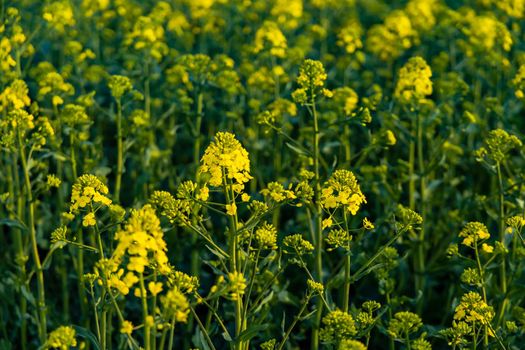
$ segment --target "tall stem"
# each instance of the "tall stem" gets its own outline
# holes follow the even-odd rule
[[[146,350],[150,350],[151,349],[150,338],[150,327],[148,321],[148,309],[146,291],[143,274],[141,273],[140,272],[139,277],[140,287],[142,303],[142,308],[144,328],[144,345]]]
[[[499,196],[499,211],[498,216],[499,238],[502,245],[504,244],[505,232],[505,224],[504,201],[504,192],[503,181],[500,162],[496,164],[498,182]],[[508,301],[507,296],[506,264],[506,255],[501,253],[500,274],[500,283],[501,293],[504,297],[499,310],[497,321],[497,325],[500,325],[506,310],[506,306]]]
[[[234,215],[229,215],[230,221],[230,234],[229,240],[230,246],[230,269],[232,273],[239,273],[239,257],[237,245],[238,245],[237,228],[237,214]],[[245,329],[246,325],[243,319],[242,306],[242,299],[239,295],[235,301],[235,332],[236,338]],[[226,202],[229,205],[235,204],[234,196],[231,184],[226,179],[225,173],[223,176],[223,185]],[[243,341],[239,341],[236,344],[236,350],[243,350],[245,345]]]
[[[416,268],[415,284],[416,290],[424,293],[425,283],[425,278],[424,274],[425,270],[425,251],[424,247],[425,237],[426,201],[426,180],[423,147],[423,137],[424,131],[423,126],[423,122],[421,117],[421,113],[417,112],[417,150],[418,166],[420,185],[420,213],[423,220],[419,232],[417,245]],[[424,299],[423,297],[419,299],[417,307],[419,313],[421,314],[424,303]]]
[[[322,211],[320,201],[320,194],[321,190],[319,166],[320,158],[319,147],[320,135],[315,100],[313,94],[311,98],[313,125],[314,129],[313,134],[314,176],[315,187],[314,185],[314,196],[315,200],[314,207],[315,207],[314,220],[315,250],[315,272],[318,283],[323,283],[322,274]],[[313,350],[317,350],[319,346],[319,329],[322,315],[323,307],[320,297],[317,302],[317,309],[314,326],[312,332],[311,347]]]
[[[31,183],[29,175],[29,170],[27,166],[27,160],[20,130],[17,130],[18,142],[19,149],[23,172],[26,191],[26,196],[28,208],[28,224],[31,247],[37,279],[37,287],[38,291],[37,300],[37,304],[39,319],[38,331],[41,344],[45,344],[47,337],[47,326],[45,296],[45,291],[43,271],[38,251],[34,218],[34,206]]]
[[[122,107],[120,98],[116,99],[117,109],[116,123],[117,125],[117,169],[115,185],[115,201],[119,202],[121,187],[121,180],[123,172],[123,153],[122,130]]]
[[[345,275],[344,288],[343,309],[344,312],[348,312],[349,306],[350,285],[351,269],[350,241],[347,216],[346,212],[346,208],[343,208],[343,215],[344,219],[345,229],[348,235],[346,251],[345,262]]]

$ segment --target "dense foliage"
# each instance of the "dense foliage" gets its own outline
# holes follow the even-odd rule
[[[0,349],[269,349],[521,349],[525,341],[525,180],[523,103],[525,99],[525,0],[1,0],[0,15]]]

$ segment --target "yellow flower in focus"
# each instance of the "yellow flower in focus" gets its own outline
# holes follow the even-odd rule
[[[126,321],[123,321],[120,331],[121,333],[129,335],[133,332],[133,325],[130,321],[124,320]]]
[[[84,217],[82,221],[82,223],[84,227],[94,226],[96,225],[96,221],[95,214],[92,212],[88,212]]]
[[[230,296],[232,300],[237,300],[243,296],[241,295],[244,295],[246,287],[247,287],[246,280],[244,276],[241,272],[231,272],[233,273],[228,273],[228,281],[229,279],[228,289],[230,293]]]
[[[250,174],[250,161],[248,157],[248,152],[244,149],[239,141],[235,139],[234,134],[226,132],[218,132],[215,136],[214,140],[207,148],[201,160],[202,164],[199,170],[200,173],[209,175],[209,183],[211,186],[218,187],[223,185],[223,176],[228,180],[232,180],[234,190],[239,193],[244,189],[244,185],[252,178]]]
[[[231,216],[235,216],[237,212],[237,207],[235,203],[231,203],[233,204],[226,204],[226,213]]]
[[[52,332],[49,335],[47,343],[49,347],[58,349],[63,350],[68,350],[72,347],[77,346],[77,341],[75,337],[76,336],[76,332],[74,328],[70,326],[60,326]]]
[[[374,224],[370,221],[369,220],[369,219],[365,217],[362,222],[363,226],[366,230],[371,230],[375,228]]]
[[[148,284],[148,289],[153,296],[155,296],[159,294],[163,289],[162,283],[160,282],[156,282],[150,281]]]
[[[483,252],[488,253],[493,253],[494,249],[494,247],[486,243],[483,243],[481,248]]]

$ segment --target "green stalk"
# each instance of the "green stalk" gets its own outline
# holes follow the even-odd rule
[[[45,344],[47,337],[47,323],[46,314],[45,291],[43,271],[38,251],[34,218],[34,205],[31,184],[25,151],[19,129],[17,129],[17,133],[18,143],[26,190],[26,196],[28,208],[28,224],[31,247],[37,278],[37,288],[38,292],[37,296],[38,322],[38,331],[41,344]]]
[[[117,125],[117,169],[115,185],[115,193],[114,197],[116,202],[119,202],[120,196],[121,186],[121,182],[123,171],[123,153],[122,130],[122,111],[121,98],[116,99],[117,109],[116,123]]]
[[[484,278],[484,270],[482,267],[479,255],[478,245],[476,239],[475,240],[474,244],[475,256],[479,275],[481,279],[481,286],[483,297],[484,302],[487,303],[486,289],[484,283],[485,283]],[[486,325],[484,327],[484,346],[487,347],[488,345],[488,329]]]
[[[347,245],[347,249],[345,259],[345,277],[344,286],[343,309],[344,312],[348,312],[349,308],[349,303],[350,287],[351,281],[350,283],[351,273],[351,265],[350,244],[350,240],[348,237]],[[345,229],[349,236],[348,226],[348,222],[346,212],[346,208],[343,208],[343,215],[344,219]]]
[[[426,180],[423,147],[423,122],[420,113],[417,113],[417,150],[418,166],[420,185],[420,211],[423,221],[420,228],[417,245],[416,266],[415,284],[416,290],[424,293],[425,285],[425,280],[424,276],[425,268],[425,252],[424,245],[425,239],[426,205],[425,195],[426,191]],[[418,301],[417,310],[421,314],[424,303],[424,298],[423,297]]]
[[[307,306],[311,296],[310,292],[306,297],[304,302],[299,312],[294,319],[292,323],[287,330],[285,334],[285,335],[277,348],[277,350],[281,350],[285,347],[286,342],[295,326],[300,319]]]
[[[502,245],[504,244],[505,232],[505,224],[504,201],[504,191],[502,175],[500,163],[498,162],[496,165],[498,182],[499,194],[499,210],[498,217],[499,235],[500,241]],[[497,321],[497,326],[499,326],[502,320],[506,310],[506,306],[508,301],[507,294],[506,264],[506,259],[505,254],[501,254],[500,273],[500,281],[501,293],[504,297],[499,310]]]
[[[313,128],[313,144],[314,178],[315,185],[314,189],[315,207],[314,219],[315,249],[315,274],[319,283],[323,283],[322,274],[322,247],[322,210],[320,202],[321,184],[320,186],[319,163],[320,158],[319,147],[320,135],[316,108],[315,99],[312,93],[311,102],[312,106]],[[323,307],[322,301],[319,299],[317,303],[317,311],[315,317],[311,341],[311,350],[317,350],[319,347],[319,329],[322,315]]]
[[[238,243],[237,230],[237,214],[233,215],[229,215],[230,223],[230,235],[229,239],[230,247],[230,271],[237,273],[239,270],[239,263],[237,247]],[[238,297],[235,301],[235,336],[238,337],[245,328],[246,325],[243,319],[242,309],[242,298]],[[225,174],[223,174],[223,186],[226,199],[226,203],[230,205],[235,203],[232,190],[231,189],[231,183],[227,183]],[[244,342],[240,341],[236,343],[236,350],[244,350]]]
[[[140,272],[139,277],[140,287],[142,303],[142,308],[144,328],[144,344],[145,350],[149,350],[151,349],[150,338],[150,327],[147,321],[148,311],[147,299],[145,286],[143,274],[141,273]]]
[[[19,268],[19,279],[21,286],[23,285],[27,288],[29,288],[26,280],[26,262],[21,229],[14,229],[14,243],[17,254],[17,261]],[[18,217],[22,217],[22,212],[23,210],[22,203],[18,194],[20,191],[19,184],[17,180],[17,168],[16,166],[17,162],[14,152],[13,154],[12,171],[13,175],[9,182],[9,190],[12,199],[18,198],[17,203],[17,211]],[[27,301],[24,295],[20,293],[20,298],[19,303],[21,316],[20,334],[21,338],[22,350],[27,350],[27,321],[25,316],[27,312]]]

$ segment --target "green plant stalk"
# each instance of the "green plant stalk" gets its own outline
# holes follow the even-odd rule
[[[392,312],[391,302],[390,291],[387,291],[386,294],[386,299],[388,306],[388,322],[390,323],[393,317]],[[389,337],[389,348],[390,350],[394,350],[395,348],[395,344],[393,339],[391,338],[393,337]]]
[[[194,138],[193,159],[195,174],[195,179],[198,184],[198,169],[200,161],[201,137],[200,133],[203,115],[203,93],[199,92],[197,95],[196,114],[196,120],[195,125],[191,129]],[[199,266],[200,268],[199,250],[197,246],[198,234],[194,232],[190,232],[191,251],[190,266],[191,275],[199,278]],[[188,334],[194,329],[193,318],[193,314],[191,314],[187,323],[186,329]],[[189,337],[184,337],[184,347],[189,348]],[[196,218],[192,217],[192,225],[196,226]]]
[[[230,235],[229,239],[230,247],[230,271],[237,273],[239,270],[238,248],[237,247],[238,243],[237,230],[237,214],[233,215],[229,215],[230,227]],[[235,336],[238,337],[247,325],[243,319],[242,297],[238,297],[235,301]],[[227,205],[231,205],[235,203],[234,199],[234,195],[231,182],[227,182],[226,175],[223,169],[223,186]],[[236,350],[244,350],[244,342],[240,341],[236,343]]]
[[[117,203],[120,199],[121,183],[123,171],[123,151],[122,128],[122,111],[121,98],[116,99],[117,109],[116,123],[117,127],[117,170],[115,184],[115,194],[114,196]]]
[[[481,288],[484,302],[487,303],[487,299],[486,292],[484,276],[484,270],[481,264],[478,247],[476,239],[475,238],[474,245],[475,255],[478,271],[481,281]],[[488,345],[488,328],[485,324],[484,329],[484,346],[487,347]]]
[[[198,324],[205,337],[206,341],[211,349],[212,350],[216,350],[216,349],[206,329],[202,323],[200,319],[193,308],[193,307],[190,306],[190,308],[191,312]]]
[[[502,245],[504,244],[505,232],[505,224],[504,201],[504,192],[503,181],[500,162],[496,164],[498,184],[499,194],[499,209],[498,218],[499,238]],[[497,320],[497,326],[500,325],[506,310],[506,306],[508,302],[507,293],[506,261],[505,254],[501,254],[500,273],[500,283],[501,293],[504,297],[499,310]]]
[[[423,122],[420,113],[417,113],[417,150],[418,166],[420,185],[420,214],[423,220],[420,229],[418,236],[416,262],[416,268],[415,283],[416,291],[421,291],[424,297],[425,281],[424,275],[425,271],[425,249],[424,245],[425,239],[426,205],[426,182],[425,167],[423,149]],[[421,313],[424,305],[424,299],[423,297],[418,301],[417,308],[418,313]]]
[[[25,151],[19,129],[17,129],[18,144],[24,177],[24,179],[26,190],[26,197],[28,208],[28,225],[31,246],[37,279],[37,288],[38,292],[37,296],[38,322],[38,331],[41,344],[45,344],[47,337],[47,325],[44,278],[43,271],[38,251],[38,247],[36,237],[35,223],[34,216],[35,205],[33,201],[32,190],[31,184]]]
[[[146,290],[144,280],[143,274],[139,272],[139,278],[141,295],[142,305],[143,320],[144,326],[144,344],[145,350],[150,350],[151,348],[150,331],[150,327],[147,320],[148,314],[148,310]]]
[[[319,283],[323,283],[322,274],[322,251],[323,247],[322,242],[322,210],[320,202],[320,194],[321,190],[319,166],[320,158],[319,148],[320,136],[315,100],[313,93],[311,99],[313,123],[313,150],[314,172],[314,180],[315,184],[314,189],[315,206],[314,220],[315,248],[315,274]],[[311,350],[317,350],[319,347],[319,329],[321,321],[323,306],[321,299],[317,300],[317,311],[315,317],[312,333],[311,344]]]
[[[19,275],[20,284],[29,289],[26,278],[26,265],[22,233],[20,229],[15,229],[14,242],[16,252],[18,257]],[[17,162],[15,154],[13,152],[13,157],[12,168],[13,176],[9,178],[9,191],[13,200],[17,197],[17,213],[18,217],[22,217],[23,208],[21,198],[18,194],[20,190],[16,166]],[[24,295],[20,292],[20,300],[19,302],[21,317],[20,331],[22,350],[27,350],[27,321],[25,315],[27,312],[27,301]]]
[[[287,330],[282,340],[277,348],[277,350],[281,350],[285,347],[286,342],[295,326],[300,319],[307,306],[309,301],[311,297],[311,293],[308,293],[302,306],[300,310]]]
[[[343,207],[343,214],[345,229],[348,235],[347,248],[345,259],[345,277],[344,286],[343,309],[344,312],[348,312],[349,308],[350,287],[351,281],[350,283],[351,273],[351,266],[350,243],[350,239],[348,227],[348,222],[346,212],[346,208]]]

